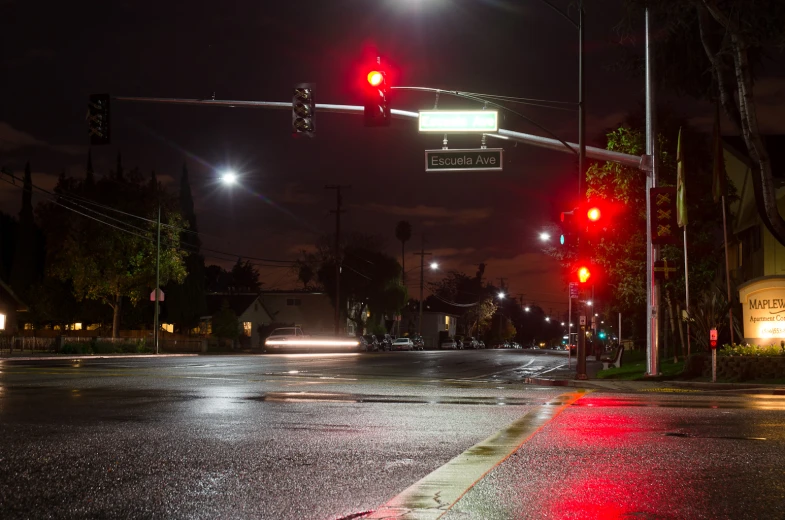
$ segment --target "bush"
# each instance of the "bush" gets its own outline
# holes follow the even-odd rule
[[[63,344],[57,353],[66,354],[92,354],[93,352],[92,344],[89,342],[69,342]]]
[[[718,350],[718,355],[723,356],[781,356],[785,355],[785,347],[778,345],[759,346],[749,345],[735,345],[724,345],[722,349]]]

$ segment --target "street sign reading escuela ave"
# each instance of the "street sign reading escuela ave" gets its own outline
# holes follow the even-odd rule
[[[481,171],[485,170],[494,171],[501,171],[503,168],[503,149],[499,148],[491,149],[486,148],[484,149],[451,149],[429,150],[425,150],[425,171]]]

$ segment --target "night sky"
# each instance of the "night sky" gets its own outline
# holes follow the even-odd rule
[[[106,92],[115,95],[248,100],[290,101],[295,83],[312,82],[318,103],[361,104],[360,83],[368,55],[375,47],[390,72],[390,83],[564,101],[577,100],[577,30],[538,0],[342,0],[191,2],[88,1],[74,2],[0,0],[0,163],[20,173],[27,159],[32,163],[35,184],[51,190],[62,168],[75,177],[83,177],[88,141],[84,118],[88,94]],[[391,128],[365,128],[361,117],[317,112],[315,139],[292,139],[290,111],[178,106],[113,102],[113,145],[92,148],[97,174],[107,174],[121,151],[125,168],[139,167],[146,176],[154,169],[162,181],[176,188],[183,162],[189,167],[203,245],[242,256],[293,259],[333,228],[334,192],[323,189],[325,184],[352,185],[345,193],[344,231],[382,234],[391,254],[401,255],[393,230],[398,219],[410,220],[415,234],[407,246],[406,268],[416,265],[421,238],[443,267],[473,274],[479,262],[487,263],[486,276],[497,284],[503,276],[512,293],[557,311],[566,306],[566,293],[557,267],[540,250],[537,234],[558,212],[567,209],[577,190],[574,156],[523,145],[505,144],[504,172],[424,173],[423,150],[441,148],[441,136],[418,135],[414,122],[395,120]],[[622,16],[621,0],[602,0],[587,2],[586,72],[589,144],[601,145],[600,135],[643,104],[643,81],[609,69],[621,54],[614,28]],[[567,140],[577,142],[577,112],[518,105],[518,109]],[[662,97],[703,128],[712,109],[706,104]],[[298,287],[288,269],[260,268],[265,290]],[[434,108],[433,94],[400,93],[395,96],[392,107],[409,110]],[[782,68],[771,67],[771,78],[763,78],[761,104],[772,103],[785,89]],[[0,211],[17,214],[21,191],[5,184],[0,187]],[[228,189],[215,183],[216,176],[229,166],[242,174],[242,186]],[[540,134],[539,130],[519,119],[504,117],[501,127]],[[767,131],[785,132],[780,119],[768,110],[762,121]],[[450,139],[450,147],[479,147],[479,136]],[[481,108],[468,102],[441,97],[439,107]],[[567,1],[553,0],[566,10]]]

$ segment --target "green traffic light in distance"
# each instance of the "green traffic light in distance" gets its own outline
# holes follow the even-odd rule
[[[563,245],[564,245],[565,241],[565,237],[564,234],[561,234],[560,237],[560,244]]]

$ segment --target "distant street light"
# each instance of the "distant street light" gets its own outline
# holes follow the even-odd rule
[[[546,322],[550,322],[550,317],[546,317],[545,320]]]
[[[540,240],[544,242],[550,240],[551,237],[549,233],[545,232],[541,232],[539,236]]]
[[[430,268],[433,270],[434,270],[438,269],[439,265],[437,262],[433,262],[430,264]]]
[[[498,296],[499,299],[504,299],[505,297],[505,293],[503,292],[499,292],[497,296]]]
[[[589,306],[592,306],[592,301],[588,301],[585,303]]]
[[[528,306],[524,308],[525,312],[530,312],[530,306],[529,308]]]
[[[561,326],[565,326],[565,323],[563,322],[561,322]]]
[[[230,170],[223,173],[220,178],[221,182],[226,185],[232,185],[237,183],[238,179],[238,175],[233,171]]]

